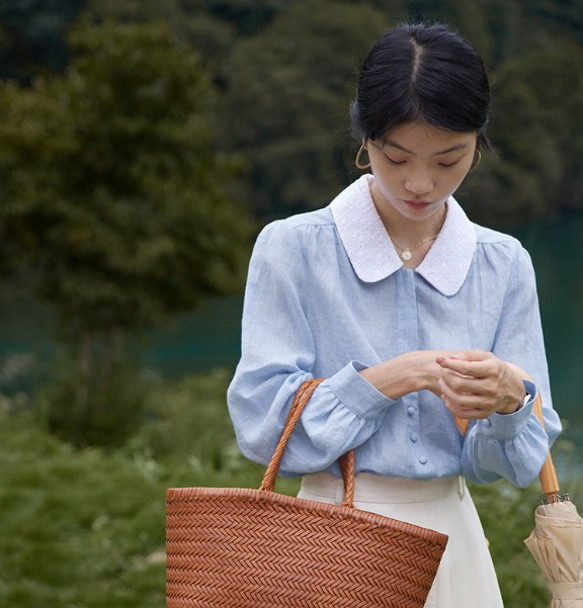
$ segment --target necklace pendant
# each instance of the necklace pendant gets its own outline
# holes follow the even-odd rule
[[[412,255],[411,250],[407,249],[406,249],[402,251],[401,256],[403,260],[408,261],[412,258]]]

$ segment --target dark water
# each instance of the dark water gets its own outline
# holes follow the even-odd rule
[[[513,232],[531,254],[537,275],[541,313],[550,372],[554,404],[562,417],[576,421],[583,427],[583,401],[579,384],[583,374],[583,214],[571,214],[553,220],[526,226]]]
[[[521,240],[531,255],[537,272],[540,302],[555,405],[561,416],[583,431],[583,400],[580,386],[583,373],[583,214],[576,214],[525,226],[510,231]],[[234,368],[239,356],[239,341],[242,298],[210,300],[195,314],[180,316],[162,330],[152,333],[135,343],[133,347],[134,358],[147,370],[164,377],[178,377],[219,367]],[[50,311],[34,302],[5,297],[0,303],[0,387],[5,390],[12,390],[24,383],[34,358],[50,356],[54,349],[52,321]]]

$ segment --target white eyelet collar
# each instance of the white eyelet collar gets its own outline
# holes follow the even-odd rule
[[[358,277],[363,281],[369,283],[383,280],[401,268],[403,264],[387,232],[374,204],[370,190],[373,176],[367,173],[337,196],[331,204],[332,215],[345,250]],[[471,265],[477,242],[474,226],[455,199],[450,197],[445,221],[439,235],[421,264],[414,270],[444,295],[451,296],[458,292],[463,284]]]

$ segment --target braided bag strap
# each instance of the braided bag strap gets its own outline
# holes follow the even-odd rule
[[[265,472],[262,483],[259,489],[265,491],[273,492],[280,467],[284,451],[298,421],[304,409],[316,388],[323,382],[324,378],[306,380],[296,393],[280,439]],[[345,494],[343,506],[353,507],[354,495],[354,453],[353,449],[340,458],[340,463],[344,482]]]

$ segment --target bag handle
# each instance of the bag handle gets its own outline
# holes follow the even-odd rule
[[[556,471],[550,451],[549,452],[539,474],[539,479],[542,490],[550,502],[556,502],[558,499],[560,488]],[[538,393],[534,404],[533,411],[539,420],[544,430],[545,428],[542,400]],[[469,426],[469,419],[464,419],[454,416],[456,426],[464,437]],[[532,381],[532,378],[522,370],[520,370],[524,378],[526,378]]]
[[[307,380],[301,385],[296,394],[278,444],[265,472],[262,483],[259,490],[273,492],[279,471],[284,450],[299,419],[304,409],[316,388],[325,378]],[[339,459],[344,483],[345,493],[342,505],[354,508],[354,450],[350,451]]]

